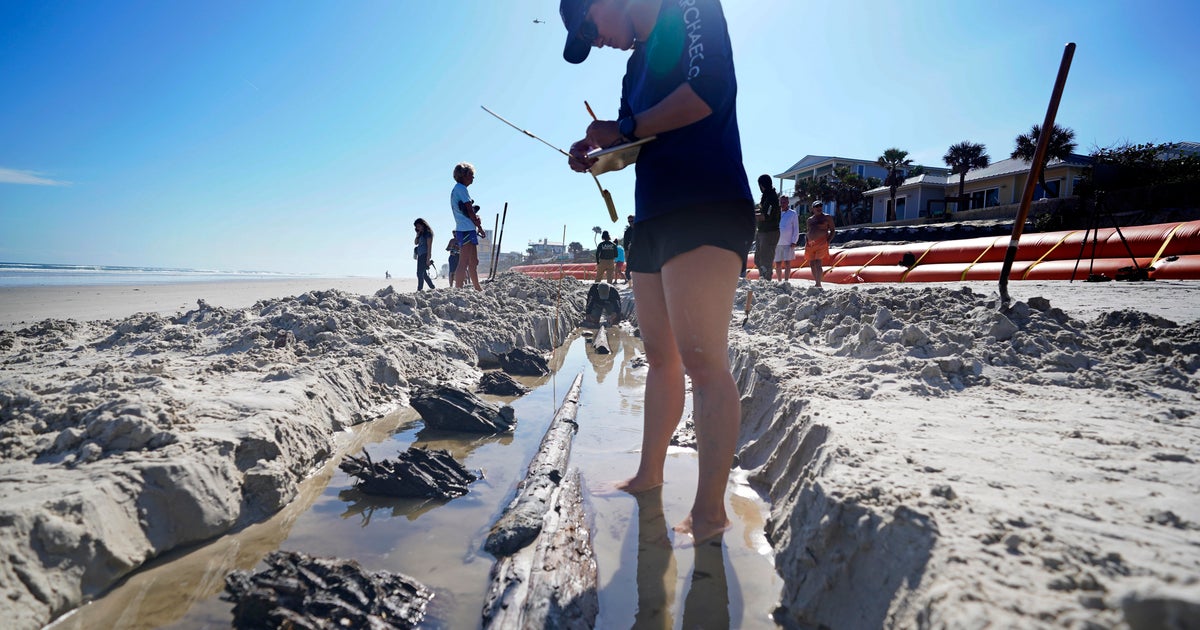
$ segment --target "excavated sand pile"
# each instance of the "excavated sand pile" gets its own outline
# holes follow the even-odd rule
[[[496,364],[497,355],[528,345],[545,351],[565,337],[581,316],[587,284],[560,284],[508,273],[484,289],[399,294],[387,288],[370,297],[329,290],[260,302],[245,310],[199,307],[176,317],[138,315],[122,320],[87,322],[47,320],[20,331],[0,331],[0,609],[9,628],[36,628],[100,592],[147,561],[171,549],[209,539],[274,513],[295,495],[297,483],[332,453],[334,433],[407,404],[411,390],[444,383],[473,390],[484,367]]]
[[[1041,298],[1032,298],[1001,313],[997,297],[941,287],[874,287],[828,292],[760,281],[752,283],[755,307],[744,329],[735,326],[730,350],[743,399],[740,462],[769,496],[772,507],[767,529],[785,585],[776,618],[786,626],[869,627],[1195,627],[1200,617],[1200,406],[1196,371],[1200,364],[1200,325],[1181,325],[1136,311],[1112,311],[1092,321],[1074,320]],[[744,305],[744,285],[735,303]]]

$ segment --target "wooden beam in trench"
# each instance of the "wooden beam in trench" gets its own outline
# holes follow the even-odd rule
[[[519,484],[517,494],[491,529],[483,548],[497,556],[483,610],[483,628],[593,628],[598,612],[598,574],[590,532],[590,521],[583,502],[581,475],[577,469],[567,470],[572,439],[578,427],[576,418],[583,377],[582,372],[574,380],[530,464],[525,479]]]

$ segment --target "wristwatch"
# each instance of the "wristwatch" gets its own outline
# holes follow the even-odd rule
[[[631,115],[618,119],[618,131],[627,141],[632,142],[639,140],[635,134],[637,125],[635,117]]]

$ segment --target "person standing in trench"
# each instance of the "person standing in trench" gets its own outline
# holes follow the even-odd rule
[[[560,14],[567,31],[564,59],[581,64],[594,46],[631,51],[616,119],[591,122],[584,138],[571,145],[570,167],[584,173],[595,161],[586,158],[587,151],[655,135],[657,139],[642,146],[636,165],[634,236],[626,257],[648,364],[641,457],[635,476],[616,483],[617,488],[636,495],[662,486],[668,442],[684,411],[684,373],[691,378],[699,456],[697,492],[687,518],[673,529],[697,542],[716,538],[729,527],[724,499],[740,425],[739,394],[728,364],[727,336],[735,287],[754,236],[753,200],[744,168],[736,112],[737,84],[725,17],[719,0],[560,0]]]

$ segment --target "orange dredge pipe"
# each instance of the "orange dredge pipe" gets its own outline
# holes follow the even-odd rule
[[[909,283],[932,282],[992,281],[998,280],[1003,266],[1008,236],[896,245],[882,245],[830,251],[835,263],[825,270],[824,281],[845,284],[871,282]],[[1123,227],[1122,231],[1140,266],[1152,266],[1151,279],[1200,279],[1200,221],[1187,222]],[[1074,269],[1081,247],[1085,245],[1084,263],[1091,261],[1091,235],[1084,243],[1085,231],[1074,231],[1022,234],[1009,277],[1026,280],[1072,280],[1086,280],[1088,265],[1080,265],[1078,272]],[[1114,278],[1120,269],[1133,265],[1114,228],[1095,230],[1096,252],[1091,272]],[[573,277],[584,282],[595,278],[595,263],[517,265],[512,271],[543,278]],[[790,279],[812,280],[802,248],[797,248]],[[747,279],[759,278],[752,254],[747,262]],[[919,260],[912,268],[899,265],[903,256],[910,253]]]

